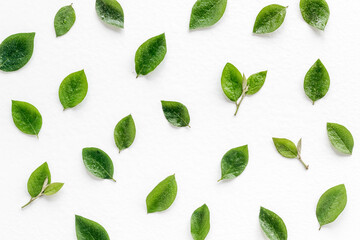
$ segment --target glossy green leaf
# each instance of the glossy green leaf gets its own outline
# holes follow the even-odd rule
[[[33,54],[34,42],[35,33],[19,33],[10,36],[3,41],[0,45],[0,70],[7,72],[15,71],[23,67],[29,61]]]
[[[210,212],[206,204],[205,204],[200,207],[196,209],[193,213],[191,217],[191,233],[194,240],[204,240],[208,234],[208,233],[210,229]]]
[[[313,102],[313,104],[318,100],[324,97],[328,91],[328,90],[330,86],[330,77],[325,67],[320,60],[319,58],[315,63],[310,69],[307,73],[304,80],[304,89],[306,94]]]
[[[59,98],[61,103],[64,108],[65,109],[74,107],[81,103],[86,96],[88,89],[88,85],[87,78],[83,69],[80,71],[72,73],[65,78],[62,82],[59,88]]]
[[[226,179],[232,179],[240,175],[245,169],[248,163],[249,154],[248,153],[248,147],[249,146],[245,145],[240,147],[234,148],[228,151],[223,157],[221,163],[221,178],[219,181]]]
[[[333,123],[327,123],[327,129],[328,137],[333,147],[339,151],[345,154],[352,154],[352,152],[354,144],[354,140],[352,135],[348,129],[343,126],[339,124]]]
[[[84,164],[88,171],[95,176],[102,179],[110,179],[114,181],[113,176],[114,170],[113,163],[111,159],[105,152],[100,149],[96,148],[84,148],[82,151],[82,155]]]
[[[135,138],[136,133],[136,129],[134,121],[131,115],[128,115],[119,121],[115,128],[114,133],[114,137],[116,145],[120,151],[130,147],[132,144]]]
[[[76,215],[75,216],[75,223],[77,240],[110,240],[109,236],[105,229],[99,224],[98,223],[83,217]]]
[[[300,3],[300,9],[304,20],[310,25],[321,30],[324,30],[328,21],[330,15],[330,11],[327,2],[324,0],[301,0]]]
[[[18,129],[24,133],[38,136],[39,133],[42,125],[42,117],[40,113],[37,109],[37,108],[30,104],[26,102],[24,102],[12,100],[12,116],[14,123]]]
[[[163,211],[167,209],[171,206],[175,199],[177,194],[177,185],[175,177],[175,175],[171,175],[159,183],[148,195],[146,199],[147,211],[149,213],[151,213]]]
[[[75,11],[71,4],[70,6],[65,6],[60,9],[57,13],[54,20],[54,26],[56,34],[57,37],[61,36],[67,33],[71,28],[75,22],[76,18]]]
[[[197,0],[192,9],[189,27],[190,29],[194,29],[208,27],[213,25],[219,21],[223,15],[225,11],[227,3],[227,0]]]
[[[165,33],[164,33],[149,39],[145,42],[137,49],[135,57],[135,68],[137,76],[142,75],[146,75],[154,70],[163,60],[166,54],[167,50],[166,44]]]
[[[40,166],[31,174],[29,179],[27,183],[27,188],[29,193],[31,197],[37,197],[42,191],[43,186],[46,179],[47,179],[47,184],[50,184],[51,182],[51,176],[47,161]]]
[[[243,85],[243,77],[242,75],[236,67],[230,63],[227,63],[224,68],[222,74],[221,79],[221,83],[222,89],[224,93],[231,101],[235,102],[239,99],[242,94],[243,90],[242,83]]]
[[[259,34],[263,34],[273,32],[279,28],[282,24],[285,18],[286,14],[286,7],[280,5],[274,4],[267,6],[262,9],[257,16],[253,29],[253,33]]]
[[[247,80],[248,87],[248,91],[245,93],[248,95],[252,95],[256,93],[261,89],[264,84],[266,78],[267,72],[268,71],[263,71],[258,73],[257,73],[250,76]]]
[[[296,145],[291,141],[287,139],[283,138],[273,138],[273,141],[275,146],[277,150],[283,157],[290,158],[297,158],[298,154],[298,151]]]
[[[188,110],[185,105],[182,104],[178,102],[170,101],[161,101],[163,113],[170,124],[176,127],[184,127],[189,126],[190,120],[190,116]]]
[[[265,208],[261,207],[260,210],[259,217],[260,225],[264,233],[268,238],[270,240],[286,240],[287,238],[287,231],[285,223],[283,221],[278,215],[271,211]]]
[[[48,196],[52,195],[56,193],[63,187],[64,183],[60,183],[56,182],[57,183],[52,183],[47,186],[44,191],[43,194]]]
[[[96,0],[96,10],[97,14],[101,20],[108,24],[112,25],[119,28],[124,28],[124,15],[123,10],[120,4],[115,0]]]
[[[316,211],[316,215],[321,228],[322,226],[330,223],[336,220],[336,219],[341,213],[344,209],[346,205],[347,201],[347,196],[346,189],[344,185],[345,184],[341,184],[331,188],[326,191],[320,198],[317,205]]]

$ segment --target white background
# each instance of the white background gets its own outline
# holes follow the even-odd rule
[[[290,240],[317,239],[357,239],[360,222],[359,135],[360,97],[359,93],[360,37],[358,15],[360,0],[327,0],[332,13],[325,32],[316,31],[303,21],[298,7],[299,1],[279,0],[275,3],[289,6],[284,24],[275,33],[264,36],[253,36],[252,29],[256,14],[273,0],[229,0],[224,17],[211,28],[189,32],[188,27],[191,9],[196,0],[120,0],[125,14],[125,30],[116,30],[103,24],[95,13],[95,1],[73,0],[77,20],[72,29],[64,36],[56,38],[53,26],[54,16],[61,7],[70,4],[71,0],[2,0],[0,4],[0,40],[19,32],[36,32],[34,53],[29,63],[18,72],[0,73],[0,185],[1,193],[0,216],[0,239],[21,240],[25,239],[48,240],[76,239],[74,219],[75,214],[97,221],[107,229],[111,239],[147,240],[191,239],[189,218],[195,209],[206,202],[211,212],[211,229],[207,240],[238,239],[264,239],[258,221],[259,207],[263,206],[277,213],[286,223]],[[231,62],[247,75],[268,69],[268,75],[264,86],[257,94],[244,99],[237,118],[233,116],[236,106],[225,98],[220,87],[220,76],[226,62]],[[135,78],[134,56],[137,49],[147,38],[166,32],[168,52],[164,60],[154,72],[145,77]],[[348,194],[348,204],[337,220],[319,231],[315,212],[317,201],[325,190],[341,183],[345,184]],[[30,173],[45,161],[49,164],[53,180],[66,183],[57,195],[39,199],[24,210],[19,208],[29,200],[26,185]],[[80,105],[64,112],[58,98],[58,86],[67,75],[84,68],[89,84],[88,95]],[[11,121],[11,99],[29,102],[38,108],[43,117],[43,125],[38,139],[21,133]],[[157,183],[174,172],[178,183],[178,195],[172,207],[163,213],[146,214],[145,198]],[[83,164],[81,154],[82,148],[91,146],[103,149],[114,161],[116,182],[96,179],[88,174]],[[303,92],[303,80],[307,71],[319,57],[332,77],[329,93],[313,105]],[[227,150],[249,144],[249,163],[242,175],[231,181],[219,183],[221,158]],[[354,135],[355,145],[352,156],[343,156],[335,152],[327,139],[326,122],[335,122],[345,125]],[[113,140],[113,130],[117,122],[131,112],[137,127],[135,143],[119,155]],[[163,116],[160,100],[180,101],[187,106],[191,115],[191,128],[172,128]],[[296,142],[303,137],[303,159],[311,166],[307,172],[298,161],[284,158],[278,154],[272,142],[272,137],[286,137]]]

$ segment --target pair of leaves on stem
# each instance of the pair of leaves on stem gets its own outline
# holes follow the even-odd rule
[[[206,237],[210,229],[210,212],[208,206],[205,204],[200,207],[196,209],[193,213],[191,217],[191,233],[194,240],[204,240]]]
[[[299,140],[297,146],[291,141],[287,139],[283,138],[273,138],[273,141],[276,148],[279,153],[284,157],[292,159],[297,159],[302,163],[306,170],[307,169],[309,168],[309,165],[305,164],[302,159],[301,157],[302,139]]]
[[[115,0],[96,0],[95,8],[98,16],[102,21],[113,26],[120,28],[124,28],[124,13],[122,8],[120,4]]]
[[[227,63],[224,68],[222,73],[221,82],[222,90],[229,100],[235,102],[236,106],[236,110],[234,115],[236,116],[241,103],[245,96],[252,95],[256,93],[261,89],[264,84],[267,75],[267,71],[263,71],[252,75],[247,79],[244,74],[242,75],[236,67],[230,63]]]
[[[199,28],[203,28],[212,26],[213,25],[219,21],[222,17],[225,11],[227,3],[227,0],[197,0],[195,4],[193,6],[190,19],[189,27],[191,30]]]
[[[175,177],[175,175],[170,175],[158,184],[148,195],[146,199],[147,213],[161,212],[167,209],[171,206],[175,199],[177,194],[177,183]]]
[[[173,101],[161,101],[162,107],[163,112],[165,117],[171,125],[175,126],[176,127],[187,127],[185,126],[191,127],[189,126],[190,120],[190,116],[188,110],[185,105],[181,103]]]
[[[225,153],[221,161],[221,179],[217,181],[219,181],[227,179],[232,179],[238,177],[245,169],[248,163],[249,154],[248,151],[248,147],[249,146],[245,145],[240,147],[234,148]]]
[[[97,240],[110,240],[109,236],[106,230],[98,223],[91,220],[78,215],[75,215],[75,228],[76,232],[77,240],[88,240],[92,239]]]
[[[262,230],[269,240],[286,240],[287,238],[287,229],[285,224],[281,218],[278,215],[271,211],[265,208],[261,207],[260,209],[259,218],[260,225],[262,229]]]
[[[300,9],[303,19],[310,25],[320,30],[324,30],[328,21],[330,15],[330,11],[327,2],[324,0],[301,0],[300,3]]]
[[[312,100],[313,104],[318,100],[324,97],[328,91],[330,86],[330,77],[327,70],[321,61],[318,59],[309,70],[306,75],[304,81],[304,90],[307,96]]]
[[[54,27],[56,35],[56,37],[58,37],[66,34],[71,28],[74,24],[76,19],[75,11],[74,9],[71,3],[71,5],[62,7],[57,13],[55,16],[54,23]]]
[[[60,183],[56,182],[55,183],[51,183],[51,177],[50,170],[49,170],[47,162],[45,162],[39,167],[31,174],[27,183],[27,188],[29,193],[31,197],[30,201],[21,208],[23,208],[27,206],[35,200],[42,196],[48,196],[52,195],[56,193],[63,187],[64,183]]]
[[[65,78],[60,85],[59,90],[59,98],[62,105],[64,109],[72,108],[76,106],[82,102],[86,96],[87,95],[88,87],[87,77],[86,76],[84,70],[83,70],[72,73]]]
[[[99,178],[104,179],[110,179],[116,182],[114,178],[113,179],[114,170],[113,163],[111,159],[105,152],[100,149],[92,147],[88,147],[90,148],[85,148],[82,150],[82,154],[83,162],[87,170],[93,175]]]
[[[12,100],[12,115],[13,121],[16,127],[25,134],[34,135],[38,136],[39,133],[42,126],[42,117],[38,109],[29,103],[25,102]]]
[[[352,135],[350,131],[345,127],[339,124],[335,123],[327,123],[327,131],[328,137],[333,147],[341,153],[351,155],[353,150],[354,142],[353,136]]]

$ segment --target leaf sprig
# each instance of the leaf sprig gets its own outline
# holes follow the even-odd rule
[[[296,159],[295,158],[299,160],[305,168],[307,171],[309,167],[309,165],[305,164],[301,157],[302,139],[299,140],[297,146],[291,141],[287,139],[283,138],[273,138],[273,141],[276,148],[279,153],[284,157],[292,159]]]

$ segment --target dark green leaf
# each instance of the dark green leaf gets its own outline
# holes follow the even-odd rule
[[[119,121],[115,128],[114,133],[114,137],[116,145],[119,149],[119,151],[130,147],[132,144],[135,138],[136,133],[136,129],[134,121],[131,115],[128,115]]]
[[[47,162],[45,162],[32,173],[27,183],[27,188],[29,193],[31,197],[37,197],[41,192],[45,181],[47,178],[47,183],[50,184],[51,182],[51,177],[50,170],[49,170]]]
[[[317,205],[316,211],[316,215],[321,228],[322,226],[330,223],[336,220],[336,219],[341,213],[344,209],[346,205],[347,201],[347,196],[346,189],[344,185],[345,184],[341,184],[331,188],[326,191],[320,198]]]
[[[30,59],[33,53],[35,33],[19,33],[10,36],[3,41],[0,45],[0,70],[7,72],[15,71],[23,67]]]
[[[54,20],[54,26],[56,34],[57,37],[61,36],[67,33],[71,28],[75,22],[76,18],[75,11],[71,4],[70,6],[65,6],[60,9],[57,13]]]
[[[96,0],[96,11],[101,20],[108,24],[115,26],[119,28],[124,28],[124,15],[123,10],[120,4],[115,0]]]
[[[99,224],[93,221],[77,215],[75,217],[75,223],[77,240],[110,240],[109,236],[105,229]]]
[[[249,154],[248,153],[248,147],[249,146],[245,145],[240,147],[229,150],[223,157],[221,163],[221,178],[219,181],[226,179],[232,179],[240,175],[245,169],[248,163]]]
[[[298,154],[298,151],[296,145],[291,141],[287,139],[283,138],[273,138],[273,141],[276,148],[279,153],[283,156],[287,158],[297,158]]]
[[[243,77],[242,75],[236,67],[230,63],[227,63],[224,68],[222,74],[221,81],[221,85],[224,93],[231,101],[235,102],[239,99],[242,94],[243,90],[242,86],[243,82]]]
[[[137,76],[142,75],[146,75],[154,70],[163,60],[166,54],[167,50],[166,44],[165,33],[164,33],[149,39],[145,42],[137,49],[135,57],[135,67]]]
[[[330,13],[330,11],[327,2],[324,0],[301,0],[300,3],[300,9],[304,20],[310,25],[321,30],[324,30],[328,21]]]
[[[354,140],[352,135],[348,129],[343,126],[339,124],[333,123],[327,123],[327,129],[328,137],[330,141],[334,148],[341,152],[345,154],[352,154],[352,152],[354,144]]]
[[[268,71],[263,71],[258,73],[257,73],[250,76],[247,80],[248,86],[248,91],[245,93],[248,95],[252,95],[256,93],[261,89],[264,84],[266,78],[267,72]]]
[[[213,25],[219,21],[223,15],[225,11],[227,3],[227,0],[197,0],[192,9],[189,27],[190,29],[194,29],[208,27]]]
[[[273,32],[279,28],[282,24],[285,18],[286,14],[286,7],[280,5],[274,4],[273,4],[263,8],[259,13],[256,18],[253,30],[253,33],[260,34],[268,33]]]
[[[265,208],[261,207],[259,217],[260,225],[262,229],[265,234],[269,239],[270,240],[286,240],[287,238],[287,230],[285,225],[283,221],[278,215],[271,211]]]
[[[307,73],[304,80],[304,89],[306,94],[313,102],[313,104],[318,100],[324,97],[328,91],[330,84],[330,77],[325,67],[320,60],[319,58],[315,63],[310,69]]]
[[[206,204],[205,204],[200,207],[194,211],[191,217],[191,233],[194,240],[204,240],[206,237],[210,229],[210,212]]]
[[[14,123],[18,129],[24,133],[38,136],[40,130],[42,125],[42,117],[38,110],[32,105],[26,102],[24,102],[12,100],[12,116]]]
[[[83,148],[82,153],[83,161],[87,170],[95,176],[102,179],[110,179],[114,181],[113,176],[114,171],[113,164],[112,160],[111,159],[105,152],[100,149],[96,148]]]
[[[52,195],[56,193],[63,187],[64,183],[60,183],[56,182],[57,183],[52,183],[47,186],[44,191],[43,194],[48,196]]]
[[[61,103],[64,108],[65,109],[74,107],[81,103],[86,96],[88,89],[88,84],[86,76],[84,70],[83,70],[76,72],[72,73],[65,78],[62,82],[59,88],[59,98]]]
[[[167,209],[171,206],[175,199],[177,194],[177,185],[175,177],[175,175],[171,175],[159,183],[148,195],[146,199],[147,211],[149,213],[151,213],[163,211]]]
[[[162,109],[165,116],[169,123],[177,127],[182,127],[189,126],[190,120],[190,116],[188,110],[185,105],[182,104],[178,102],[170,101],[161,101],[162,105]]]

